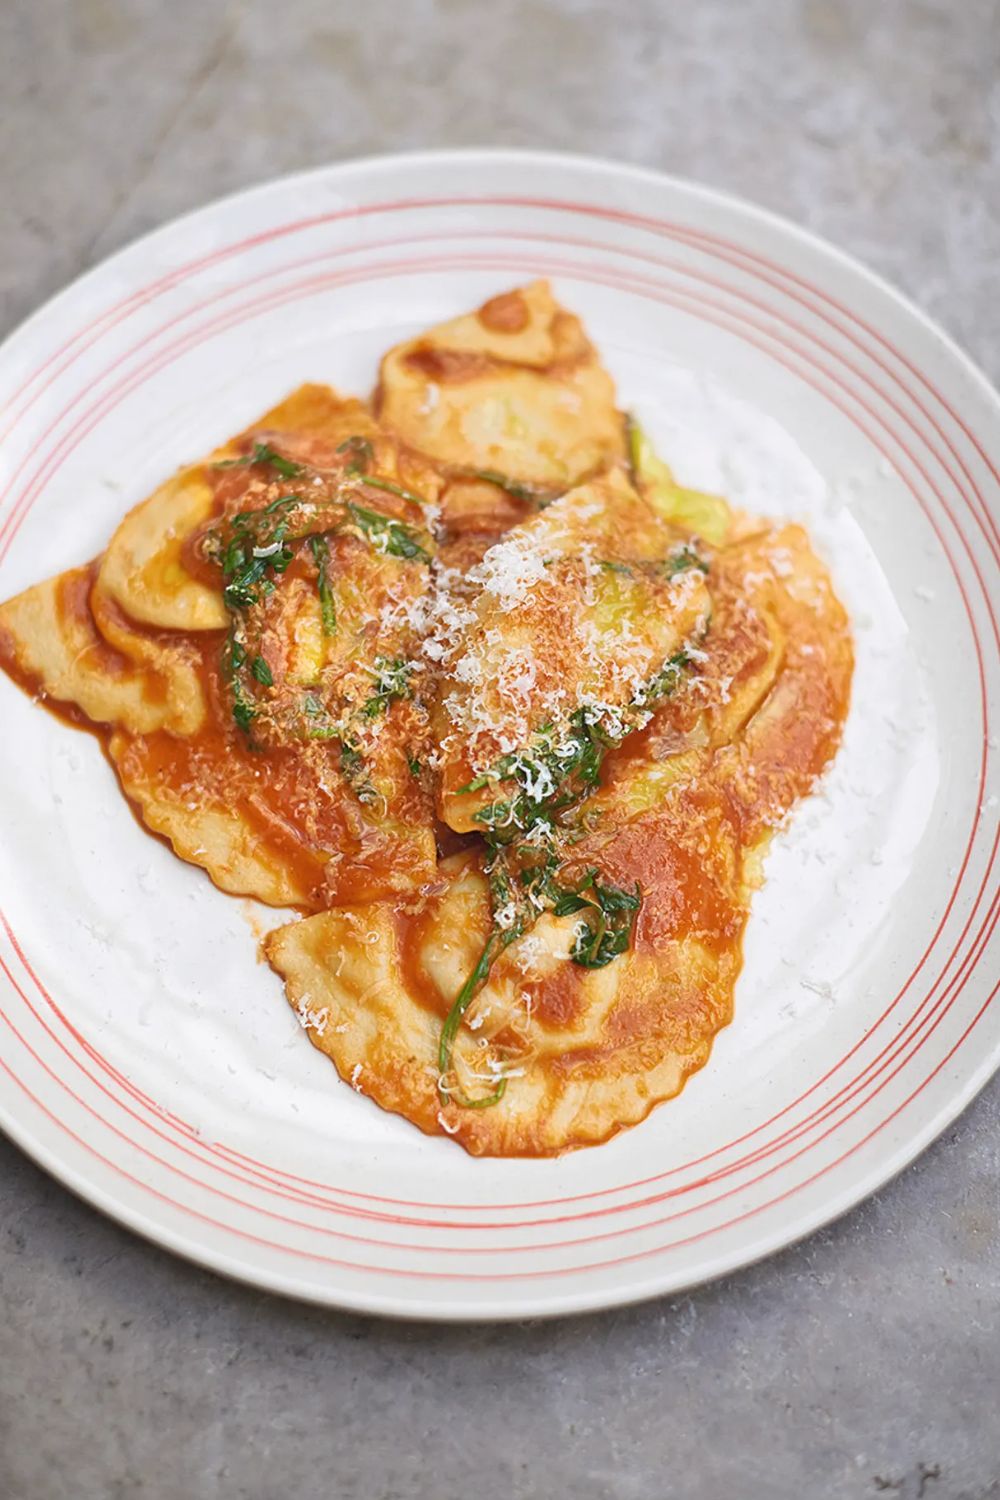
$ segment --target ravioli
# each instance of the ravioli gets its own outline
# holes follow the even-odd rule
[[[378,431],[362,402],[336,396],[327,386],[303,385],[238,437],[214,451],[205,462],[183,468],[145,501],[133,508],[115,531],[99,564],[98,587],[139,626],[185,631],[226,629],[229,621],[218,579],[191,572],[191,546],[201,527],[219,508],[220,467],[240,458],[255,441],[278,440],[282,451],[292,459],[328,461],[340,442],[352,436],[370,437]]]
[[[205,460],[182,469],[121,521],[102,556],[0,605],[0,663],[19,684],[99,736],[124,791],[148,827],[224,889],[304,914],[269,934],[263,948],[309,1038],[358,1092],[475,1155],[544,1156],[605,1141],[681,1090],[731,1016],[746,924],[771,836],[835,755],[848,707],[854,659],[848,619],[802,528],[735,513],[724,498],[682,487],[637,425],[617,409],[614,386],[579,321],[541,280],[508,292],[387,352],[371,404],[307,384]]]
[[[441,817],[458,832],[494,824],[511,798],[547,798],[567,776],[580,743],[590,737],[609,742],[622,739],[678,677],[687,645],[705,630],[710,608],[705,561],[658,520],[619,470],[575,489],[498,541],[467,577],[477,590],[461,612],[461,626],[447,642],[438,722]]]
[[[540,280],[490,299],[483,306],[392,349],[383,359],[374,403],[379,420],[405,443],[434,459],[447,477],[442,502],[440,546],[444,562],[464,570],[474,564],[491,543],[544,503],[626,458],[624,418],[616,408],[614,385],[577,318],[557,302],[547,281]]]
[[[405,442],[460,474],[495,473],[518,486],[561,492],[623,455],[623,421],[615,406],[614,388],[579,320],[555,301],[548,282],[539,281],[488,300],[476,312],[459,317],[389,351],[382,363],[375,407],[379,421]]]
[[[304,387],[204,463],[187,468],[126,516],[99,563],[34,588],[0,608],[4,662],[33,691],[105,730],[106,748],[125,791],[152,830],[167,837],[181,857],[202,865],[221,888],[278,904],[324,906],[348,890],[360,900],[412,888],[431,876],[436,864],[432,800],[418,773],[428,716],[415,697],[408,607],[425,591],[432,544],[425,516],[441,485],[434,470],[381,433],[362,404],[320,387]]]
[[[77,722],[107,725],[126,722],[143,734],[163,729],[187,734],[196,731],[204,720],[205,706],[202,686],[184,642],[141,635],[109,608],[104,612],[108,635],[103,634],[89,606],[97,568],[84,565],[32,587],[0,607],[0,665],[33,694],[58,706]]]
[[[697,662],[639,735],[608,751],[601,785],[582,807],[565,879],[597,866],[607,887],[638,881],[643,896],[627,951],[594,970],[572,962],[582,911],[543,911],[526,931],[501,949],[464,1013],[443,1089],[438,1042],[444,1021],[490,940],[497,914],[481,855],[463,854],[441,864],[441,882],[416,916],[379,905],[322,914],[272,933],[265,948],[310,1039],[355,1088],[431,1132],[453,1137],[474,1154],[539,1156],[598,1142],[641,1120],[707,1061],[713,1037],[730,1019],[742,939],[763,850],[777,825],[826,764],[835,747],[850,687],[852,656],[846,616],[799,527],[768,528],[715,556],[709,576],[715,610]]]
[[[474,1154],[540,1156],[599,1142],[644,1118],[655,1104],[679,1091],[688,1075],[706,1061],[714,1033],[729,1020],[745,909],[734,877],[734,836],[715,807],[712,863],[706,866],[697,853],[709,814],[700,806],[694,821],[690,804],[678,793],[672,803],[647,816],[630,853],[642,849],[641,871],[652,876],[634,946],[611,966],[586,971],[570,962],[577,919],[547,915],[503,952],[466,1015],[444,1092],[437,1064],[438,1040],[452,1001],[476,962],[490,929],[488,882],[468,855],[458,855],[441,867],[445,888],[432,895],[418,918],[401,917],[384,905],[321,914],[273,933],[264,943],[269,960],[285,980],[289,999],[313,1043],[332,1060],[341,1076],[384,1108],[403,1114],[426,1132],[452,1136]],[[725,935],[707,943],[695,934],[707,911]],[[503,1079],[503,1096],[488,1108],[470,1108],[454,1099],[491,1097]]]

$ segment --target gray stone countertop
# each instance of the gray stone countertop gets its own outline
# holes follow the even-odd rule
[[[575,1500],[982,1500],[1000,1496],[1000,1080],[995,1080],[962,1119],[909,1170],[865,1205],[800,1246],[694,1294],[556,1324],[460,1328],[396,1325],[294,1305],[218,1279],[143,1243],[82,1204],[0,1140],[0,1500],[387,1500],[573,1496]],[[741,193],[824,234],[892,279],[949,329],[995,380],[1000,376],[1000,3],[996,0],[677,0],[366,0],[233,0],[6,0],[0,7],[0,324],[5,329],[102,255],[180,211],[268,175],[378,150],[487,143],[587,150],[664,169]]]

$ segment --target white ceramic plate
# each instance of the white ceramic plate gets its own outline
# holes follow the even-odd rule
[[[258,1285],[340,1306],[433,1318],[521,1317],[600,1307],[692,1285],[787,1244],[855,1203],[901,1168],[960,1111],[1000,1062],[995,880],[998,677],[996,646],[1000,405],[981,377],[935,327],[864,269],[789,225],[717,193],[617,165],[539,154],[476,152],[368,160],[280,181],[209,207],[127,248],[45,306],[0,350],[0,598],[98,551],[126,507],[307,378],[366,393],[388,344],[518,281],[544,274],[585,319],[629,406],[638,409],[681,480],[807,523],[853,616],[859,665],[845,743],[831,774],[776,842],[750,925],[734,1020],[683,1095],[613,1142],[554,1161],[476,1161],[351,1093],[298,1029],[275,977],[256,961],[255,936],[275,914],[226,897],[137,827],[95,742],[61,726],[0,679],[3,836],[0,860],[0,1121],[15,1140],[70,1187],[139,1232],[195,1260]]]

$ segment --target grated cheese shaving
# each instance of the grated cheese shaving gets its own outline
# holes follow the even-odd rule
[[[496,597],[502,610],[509,612],[524,599],[531,588],[546,576],[545,561],[534,539],[522,534],[497,543],[487,551],[482,560],[468,575],[470,581]]]

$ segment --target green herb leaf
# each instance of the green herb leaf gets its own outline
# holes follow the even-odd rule
[[[273,676],[270,667],[262,656],[256,655],[251,662],[251,673],[258,682],[265,686],[273,686]]]
[[[362,477],[365,485],[376,488],[395,495],[405,500],[422,507],[428,503],[423,497],[392,482],[377,476],[366,474]]]
[[[254,446],[250,454],[239,458],[219,462],[213,466],[220,469],[267,464],[283,477],[295,477],[305,472],[305,466],[286,459],[269,444],[257,442]]]
[[[495,779],[491,774],[485,773],[477,776],[472,780],[461,787],[457,789],[456,795],[462,795],[480,790],[489,784],[491,779]]]
[[[341,767],[348,776],[355,775],[362,767],[363,761],[359,748],[346,740],[341,743]]]
[[[300,502],[297,495],[281,497],[260,510],[238,513],[230,522],[231,533],[224,543],[220,532],[214,533],[215,551],[218,556],[224,577],[228,580],[224,589],[224,601],[229,609],[236,611],[248,608],[257,602],[260,593],[268,594],[274,588],[268,573],[281,575],[290,565],[294,554],[284,543],[288,528],[288,518],[278,513]]]
[[[322,631],[328,637],[336,632],[336,613],[335,602],[328,575],[329,551],[325,538],[317,535],[310,538],[310,548],[317,570],[317,586],[320,603]]]
[[[302,501],[302,497],[296,494],[291,494],[284,496],[280,496],[257,511],[243,512],[234,518],[234,522],[250,523],[257,517],[272,515]]]
[[[223,591],[224,602],[230,610],[239,610],[247,608],[256,602],[258,596],[254,586],[262,580],[269,562],[262,558],[254,558],[244,566],[238,569]]]
[[[552,907],[552,912],[554,916],[558,917],[575,913],[587,907],[589,903],[586,899],[572,892],[567,892],[558,898]]]
[[[685,670],[690,664],[690,658],[686,652],[682,650],[669,659],[648,685],[646,692],[646,702],[652,703],[673,693],[679,684]]]
[[[495,832],[509,825],[514,822],[518,804],[516,800],[503,800],[488,804],[472,815],[472,820]]]
[[[363,757],[355,742],[343,737],[343,731],[337,731],[341,737],[340,750],[340,765],[343,773],[360,801],[367,804],[378,801],[378,794],[364,773],[365,769]]]
[[[250,728],[257,714],[254,704],[245,692],[241,672],[247,661],[247,652],[243,643],[237,638],[235,621],[231,626],[222,650],[222,672],[229,680],[233,703],[232,712],[234,721],[250,740]],[[251,740],[250,749],[255,748]]]
[[[430,561],[429,553],[419,544],[411,529],[396,519],[348,501],[347,509],[352,519],[365,536],[371,541],[376,551],[407,560]]]
[[[707,575],[709,571],[709,565],[693,548],[685,544],[676,549],[660,566],[663,573],[669,578],[687,570],[696,569]]]
[[[488,469],[468,471],[468,477],[491,483],[517,499],[536,505],[541,509],[547,507],[557,497],[552,492],[540,487],[514,480],[498,471]]]
[[[393,699],[404,699],[411,695],[410,677],[415,664],[402,658],[392,659],[382,656],[376,657],[372,671],[377,690],[366,700],[360,711],[368,718],[374,718],[384,711]]]
[[[493,1092],[483,1098],[471,1099],[443,1086],[444,1080],[451,1070],[455,1039],[463,1017],[488,975],[495,957],[513,938],[494,929],[487,941],[476,965],[459,992],[442,1027],[439,1040],[438,1065],[439,1072],[438,1087],[443,1103],[451,1102],[465,1108],[484,1108],[493,1106],[501,1100],[506,1088],[506,1078],[500,1078]]]
[[[373,458],[373,447],[369,439],[356,435],[352,435],[339,444],[336,451],[340,453],[348,453],[353,455],[353,461],[349,467],[347,472],[363,473]]]
[[[614,886],[601,884],[594,880],[592,888],[594,897],[585,903],[588,909],[586,917],[579,923],[571,955],[573,962],[585,968],[595,969],[604,967],[630,948],[635,920],[641,905],[641,893],[638,882],[633,893]]]
[[[244,699],[238,697],[233,706],[233,719],[241,730],[248,732],[256,715],[256,710]]]

